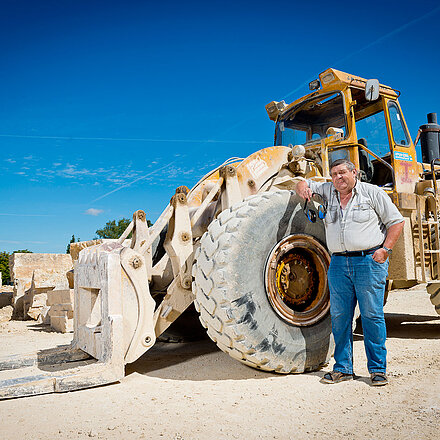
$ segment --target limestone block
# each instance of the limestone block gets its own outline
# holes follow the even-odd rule
[[[66,274],[73,266],[72,260],[70,254],[45,254],[23,253],[16,253],[9,256],[9,262],[11,277],[14,281],[13,302],[15,313],[20,316],[24,313],[23,303],[24,303],[23,297],[26,291],[30,289],[32,285],[37,289],[41,289],[45,288],[48,290],[55,287],[62,288],[68,288],[68,280]]]
[[[11,320],[13,312],[13,308],[12,305],[9,305],[2,308],[0,308],[0,323],[2,322],[6,322]]]
[[[49,312],[49,316],[62,316],[66,315],[69,319],[74,317],[73,316],[73,305],[65,304],[57,304],[59,305],[55,305],[51,306]]]
[[[41,313],[42,308],[46,306],[47,297],[47,293],[38,293],[33,295],[30,303],[25,302],[25,316],[29,317],[37,321]]]
[[[72,289],[56,289],[49,292],[48,291],[47,301],[47,305],[52,306],[58,304],[73,304],[74,302],[74,290]]]
[[[68,285],[70,289],[73,289],[74,287],[74,272],[75,271],[71,270],[66,273],[68,281]]]
[[[47,306],[42,307],[38,321],[44,324],[49,325],[50,325],[50,318],[49,313],[50,307],[46,305]]]
[[[38,320],[43,306],[46,306],[47,296],[47,292],[54,289],[57,281],[52,278],[54,277],[48,277],[43,270],[38,268],[34,270],[30,289],[26,291],[23,297],[23,309],[24,317]]]
[[[73,331],[73,319],[69,319],[67,316],[67,311],[66,314],[61,316],[50,316],[50,324],[53,329],[58,332],[64,333]]]

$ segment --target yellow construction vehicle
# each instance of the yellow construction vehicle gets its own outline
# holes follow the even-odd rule
[[[400,92],[375,80],[367,80],[329,68],[309,85],[311,93],[289,104],[274,101],[265,106],[269,116],[275,123],[274,146],[262,149],[244,159],[232,158],[205,176],[191,190],[179,186],[166,208],[152,227],[148,228],[144,211],[135,212],[131,224],[119,239],[82,249],[74,266],[75,310],[74,338],[71,346],[5,360],[0,363],[2,369],[34,365],[46,370],[43,365],[60,361],[73,362],[90,357],[87,365],[8,381],[0,385],[0,398],[74,390],[118,381],[123,378],[125,364],[133,362],[153,346],[157,338],[193,303],[208,334],[218,347],[239,361],[256,368],[282,373],[304,372],[318,369],[329,361],[333,348],[329,310],[329,296],[326,276],[330,258],[326,245],[322,215],[313,223],[306,218],[302,200],[293,192],[299,179],[330,180],[329,163],[339,158],[349,158],[359,170],[360,179],[382,186],[405,217],[405,229],[395,248],[390,263],[389,278],[402,287],[426,282],[435,308],[440,314],[438,190],[436,179],[440,129],[433,114],[419,132],[424,163],[417,163],[415,145],[411,139],[398,100]],[[319,212],[320,201],[314,201],[315,211]]]

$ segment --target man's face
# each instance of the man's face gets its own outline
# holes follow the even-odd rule
[[[332,180],[333,184],[337,191],[342,192],[350,192],[354,187],[356,183],[356,170],[349,171],[346,164],[342,164],[336,166],[332,168],[331,173]]]

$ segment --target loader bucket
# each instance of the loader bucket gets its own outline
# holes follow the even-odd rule
[[[74,337],[70,346],[63,346],[22,356],[9,357],[0,361],[0,371],[19,369],[20,376],[11,371],[11,376],[0,382],[0,399],[57,392],[63,392],[98,386],[119,381],[124,377],[125,363],[132,362],[154,345],[156,339],[153,325],[154,301],[149,293],[145,261],[144,257],[133,250],[116,242],[105,243],[82,250],[75,266],[75,314]]]

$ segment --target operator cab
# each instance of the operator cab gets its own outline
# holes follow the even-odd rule
[[[399,159],[412,160],[411,154],[401,151],[411,146],[411,141],[397,101],[400,92],[381,84],[376,80],[367,80],[330,69],[320,74],[320,81],[314,80],[309,86],[313,93],[288,105],[283,102],[272,102],[266,106],[270,118],[276,122],[275,145],[304,145],[308,157],[315,161],[325,175],[329,171],[321,156],[324,151],[328,151],[328,164],[338,159],[349,159],[359,166],[361,180],[384,187],[393,187],[395,183],[393,158],[394,150],[398,149]]]
[[[388,193],[413,193],[422,170],[417,161],[415,147],[409,135],[398,101],[400,95],[399,91],[383,84],[376,79],[366,79],[330,68],[319,74],[319,78],[309,83],[311,93],[290,103],[272,101],[265,106],[270,119],[276,123],[274,146],[287,146],[304,145],[304,158],[314,165],[310,175],[322,179],[330,180],[329,167],[334,160],[346,158],[353,162],[360,171],[359,179],[383,187]]]
[[[391,168],[386,166],[385,162],[391,165],[391,158],[392,146],[390,147],[390,136],[387,129],[386,116],[383,107],[387,107],[393,139],[397,146],[409,147],[411,142],[398,105],[396,101],[390,100],[379,99],[375,101],[368,101],[364,90],[356,89],[351,89],[352,94],[352,98],[355,102],[354,108],[354,115],[359,148],[359,162],[361,173],[361,179],[367,182],[380,186],[389,187],[393,185],[393,174]],[[375,157],[370,154],[360,146],[365,147],[378,157]]]

